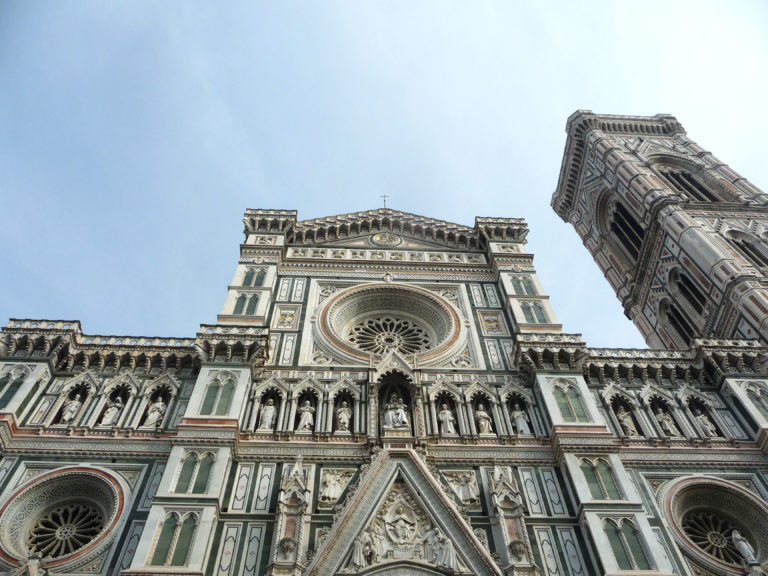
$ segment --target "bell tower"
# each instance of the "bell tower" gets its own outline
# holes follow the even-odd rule
[[[557,188],[550,205],[563,220],[572,224],[621,301],[627,316],[636,324],[651,348],[688,349],[694,338],[734,338],[768,340],[768,196],[688,137],[683,127],[673,116],[661,114],[650,117],[598,115],[588,111],[576,111],[567,121],[567,140]]]

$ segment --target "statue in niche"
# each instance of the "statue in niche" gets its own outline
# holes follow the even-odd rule
[[[455,418],[452,411],[449,408],[447,404],[442,404],[441,409],[438,415],[438,419],[440,423],[440,434],[444,436],[449,435],[456,435],[455,422]]]
[[[479,502],[479,490],[476,477],[474,473],[470,471],[450,474],[446,474],[450,484],[459,497],[462,502],[470,504],[475,504]]]
[[[410,427],[406,410],[407,406],[399,397],[396,393],[392,393],[389,402],[385,405],[384,424],[384,429],[397,429],[408,428]]]
[[[77,415],[83,404],[81,394],[77,393],[74,398],[69,400],[64,403],[60,419],[60,423],[68,424],[72,422]]]
[[[348,405],[347,401],[342,401],[340,405],[336,410],[337,432],[350,432],[350,427],[352,412]]]
[[[634,437],[640,436],[633,420],[631,413],[623,405],[619,405],[616,414],[618,420],[624,432],[627,436]]]
[[[486,412],[483,404],[478,404],[477,408],[475,411],[475,416],[478,427],[478,433],[481,435],[489,435],[493,434],[492,427],[492,421],[490,415]]]
[[[655,417],[663,433],[673,437],[678,437],[682,436],[671,414],[666,411],[661,407],[657,407],[655,413]]]
[[[387,539],[385,531],[377,524],[372,524],[366,531],[372,543],[375,555],[374,560],[378,561],[382,558],[386,557],[387,549]]]
[[[141,428],[146,428],[157,427],[161,425],[163,417],[168,407],[162,397],[158,396],[154,403],[152,403],[148,411],[147,416]]]
[[[714,424],[711,420],[708,414],[701,412],[701,410],[697,408],[694,408],[693,413],[694,417],[698,423],[703,432],[705,436],[710,437],[719,437],[719,434]]]
[[[314,417],[315,409],[309,400],[306,399],[298,411],[300,415],[299,421],[296,430],[299,432],[312,432],[314,425]]]
[[[398,506],[395,510],[391,518],[387,523],[388,528],[388,532],[393,541],[398,544],[403,544],[409,542],[413,539],[416,523],[406,511],[403,506]]]
[[[261,408],[261,412],[257,430],[273,430],[276,418],[276,407],[273,399],[269,398]]]
[[[518,435],[531,435],[532,433],[529,424],[530,420],[528,415],[524,409],[516,402],[513,406],[513,408],[510,413],[512,423]]]
[[[104,426],[114,426],[117,422],[119,416],[124,406],[123,399],[118,395],[113,402],[109,403],[107,408],[103,414],[99,425]]]
[[[758,563],[757,561],[754,550],[748,540],[742,536],[738,530],[734,529],[731,535],[732,542],[746,563],[750,565]]]

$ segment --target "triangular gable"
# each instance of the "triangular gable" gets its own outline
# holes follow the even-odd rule
[[[501,571],[443,491],[441,487],[414,451],[405,449],[383,451],[360,481],[359,487],[349,499],[340,513],[336,522],[305,572],[306,576],[330,576],[340,574],[371,574],[386,573],[393,568],[410,567],[412,574],[484,574],[501,576]]]
[[[413,374],[413,368],[396,349],[391,349],[383,358],[380,362],[371,367],[374,369],[373,381],[377,381],[384,375],[393,371],[399,371],[411,379],[411,381],[415,381]]]

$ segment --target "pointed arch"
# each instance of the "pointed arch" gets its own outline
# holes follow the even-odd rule
[[[239,315],[243,314],[244,308],[246,303],[247,297],[245,294],[240,294],[236,301],[233,312],[234,315]]]

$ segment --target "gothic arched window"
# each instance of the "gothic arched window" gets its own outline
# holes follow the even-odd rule
[[[651,570],[651,565],[637,529],[629,519],[609,519],[604,522],[604,529],[620,570]]]
[[[266,275],[266,273],[264,269],[260,269],[256,272],[254,281],[252,286],[262,286],[264,282]]]
[[[253,269],[248,269],[244,277],[242,284],[242,286],[247,286],[245,287],[251,286],[255,274],[255,270]]]
[[[212,415],[221,416],[226,415],[229,409],[234,391],[234,383],[231,379],[227,379],[223,382],[217,378],[210,382],[206,388],[206,392],[200,412],[201,415]]]
[[[678,273],[675,278],[676,287],[679,293],[690,306],[699,314],[703,312],[707,299],[705,295],[701,291],[698,286],[695,285],[688,275],[682,273]]]
[[[187,514],[181,522],[178,514],[174,512],[168,515],[163,522],[153,555],[150,561],[150,565],[161,566],[185,566],[197,521],[195,514]]]
[[[766,420],[768,420],[768,394],[765,390],[749,389],[747,394],[752,403]]]
[[[616,500],[621,499],[621,495],[611,467],[604,459],[601,458],[594,461],[585,458],[581,462],[581,468],[587,482],[592,497],[596,499],[607,499]]]
[[[666,180],[672,189],[694,200],[705,202],[716,202],[721,201],[721,198],[700,182],[700,180],[688,171],[672,167],[666,166],[657,170],[660,175]]]
[[[584,408],[581,396],[576,388],[571,385],[564,386],[556,385],[553,391],[554,396],[563,418],[567,422],[588,422],[589,419]]]
[[[173,493],[180,494],[190,493],[195,494],[204,494],[207,489],[210,474],[214,461],[214,455],[209,452],[200,457],[200,455],[194,452],[189,452],[183,461]]]
[[[245,312],[246,315],[255,315],[256,307],[258,303],[258,295],[254,294],[249,297],[247,308]]]
[[[525,320],[529,323],[547,323],[547,319],[542,306],[537,302],[522,302],[521,306]]]
[[[0,408],[5,408],[24,382],[24,373],[22,373],[17,377],[14,378],[10,372],[0,379],[0,390],[2,390],[2,394],[0,397]]]
[[[516,294],[521,295],[534,295],[535,293],[531,280],[528,276],[512,276],[512,283]]]
[[[244,309],[247,298],[246,294],[242,294],[237,298],[233,313],[233,314],[238,315],[242,314]]]
[[[743,254],[757,267],[768,267],[768,248],[763,240],[751,235],[737,231],[730,231],[728,237],[739,250]]]
[[[666,324],[667,332],[675,340],[677,345],[683,347],[689,347],[695,335],[694,324],[682,312],[678,307],[667,300],[660,305],[660,316],[663,322]],[[669,329],[671,326],[672,329],[671,334]]]
[[[632,259],[636,261],[640,253],[645,231],[630,212],[620,203],[617,202],[614,207],[613,215],[610,224],[610,229],[617,238]]]

